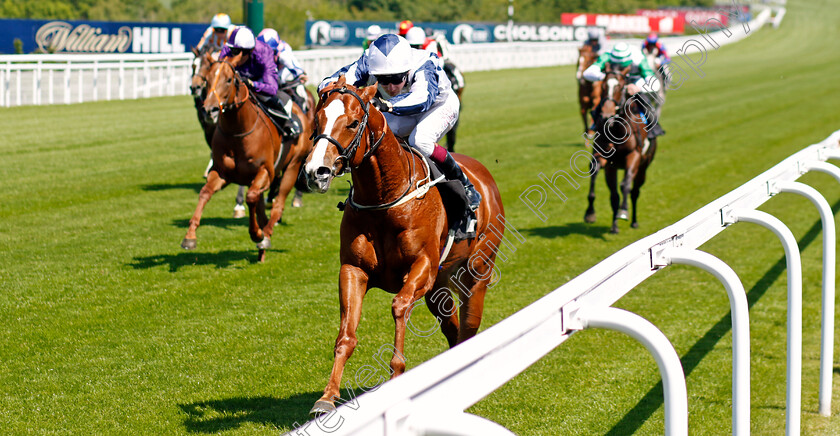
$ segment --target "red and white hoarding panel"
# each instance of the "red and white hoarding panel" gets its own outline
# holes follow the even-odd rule
[[[703,27],[707,26],[715,27],[719,27],[718,22],[724,26],[728,26],[728,21],[729,17],[727,14],[712,10],[688,9],[671,9],[661,10],[639,9],[636,14],[649,17],[662,18],[666,17],[683,19],[684,23],[690,23],[694,22]]]
[[[672,34],[680,34],[684,33],[685,27],[685,20],[679,17],[651,17],[635,15],[601,14],[589,14],[563,13],[561,16],[561,24],[600,26],[606,27],[607,34],[642,34],[653,32]]]

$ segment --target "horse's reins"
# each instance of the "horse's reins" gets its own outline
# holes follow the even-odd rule
[[[236,99],[241,81],[239,74],[233,66],[226,60],[222,59],[214,62],[214,63],[223,63],[228,65],[234,73],[234,92],[223,101],[223,100],[216,91],[217,85],[220,77],[219,70],[217,70],[211,89],[212,93],[216,96],[221,113],[223,113],[227,110],[232,109],[237,110],[248,100],[248,96],[240,102],[237,102]],[[263,119],[258,114],[250,130],[244,133],[232,133],[226,132],[221,128],[221,123],[217,124],[219,131],[228,136],[238,138],[248,136],[256,130],[257,121]],[[233,100],[233,104],[226,101],[231,99],[232,94]]]
[[[364,113],[356,134],[347,147],[342,146],[337,140],[326,133],[315,135],[316,129],[311,138],[315,142],[321,139],[325,139],[337,148],[340,154],[333,165],[333,169],[340,160],[344,160],[346,167],[350,167],[350,160],[358,148],[365,130],[369,133],[372,144],[367,152],[362,157],[360,164],[375,152],[385,136],[385,132],[374,142],[374,132],[368,128],[370,102],[365,103],[359,95],[343,86],[339,88],[335,88],[327,91],[321,97],[321,101],[326,101],[330,94],[335,93],[352,95],[362,106]],[[380,210],[394,207],[426,193],[431,186],[440,180],[435,180],[432,184],[426,183],[421,188],[420,183],[429,180],[430,170],[425,160],[421,158],[426,166],[426,177],[417,182],[417,188],[412,193],[411,189],[414,185],[414,158],[408,156],[411,176],[406,190],[395,200],[381,205],[362,205],[352,200],[352,185],[348,197],[347,203],[357,210]],[[337,177],[342,174],[333,174]]]

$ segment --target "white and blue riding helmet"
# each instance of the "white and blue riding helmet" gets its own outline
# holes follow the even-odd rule
[[[241,26],[234,29],[231,33],[228,41],[226,45],[231,48],[236,48],[244,50],[252,50],[255,46],[255,38],[253,32],[248,28],[244,26]]]
[[[273,49],[275,54],[277,53],[280,42],[279,33],[278,35],[277,31],[271,28],[264,28],[258,35],[256,39],[263,42]]]
[[[394,34],[385,34],[376,39],[370,46],[367,53],[367,58],[370,74],[375,75],[391,75],[405,73],[411,69],[412,53],[412,48],[406,39]]]

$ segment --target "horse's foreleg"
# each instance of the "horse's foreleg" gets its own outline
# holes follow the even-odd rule
[[[394,355],[390,362],[393,379],[405,372],[405,365],[404,351],[406,324],[406,315],[410,310],[414,302],[423,297],[431,288],[435,279],[432,269],[430,259],[426,256],[421,256],[413,264],[407,276],[401,289],[392,300],[392,313],[395,323]]]
[[[602,165],[600,159],[595,159],[595,167],[592,171],[592,174],[590,178],[590,187],[588,197],[588,207],[586,211],[584,219],[586,223],[594,223],[596,220],[596,214],[594,206],[597,176]]]
[[[637,174],[640,162],[640,154],[635,152],[629,154],[625,162],[625,175],[621,183],[621,205],[617,215],[619,219],[627,220],[629,218],[628,213],[628,199],[630,196],[630,192]]]
[[[618,233],[618,227],[617,223],[618,217],[618,212],[620,200],[620,196],[618,192],[617,169],[612,166],[608,166],[605,170],[605,178],[610,194],[610,201],[613,213],[612,226],[610,232],[613,233]]]
[[[197,246],[196,239],[196,231],[199,226],[204,207],[213,195],[225,186],[227,182],[219,176],[218,171],[212,170],[209,174],[206,182],[199,194],[199,200],[193,215],[189,223],[189,227],[185,236],[181,244],[182,248],[187,249],[193,249]]]
[[[265,206],[262,202],[262,193],[267,190],[270,184],[270,176],[267,169],[260,168],[256,176],[249,187],[246,196],[246,200],[249,210],[249,231],[252,241],[262,244],[266,243],[261,227],[265,224]],[[263,249],[269,247],[257,247]],[[268,243],[270,247],[270,240]]]
[[[367,289],[368,275],[359,268],[345,263],[340,270],[339,284],[340,298],[340,326],[334,349],[334,362],[328,383],[321,398],[315,404],[309,414],[316,416],[329,413],[335,409],[334,402],[340,398],[340,385],[345,365],[353,353],[358,342],[356,334],[361,315],[363,298]]]

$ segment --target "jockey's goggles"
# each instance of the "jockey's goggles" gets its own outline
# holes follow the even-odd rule
[[[213,29],[213,31],[217,33],[222,33],[227,31],[227,29],[222,27],[218,27]]]
[[[240,54],[241,53],[250,54],[252,50],[253,49],[246,49],[233,47],[231,48],[230,49],[230,53],[232,56],[236,56]]]
[[[383,75],[377,75],[375,76],[378,82],[384,85],[394,84],[398,84],[402,83],[407,80],[408,73],[407,72],[403,73]]]

